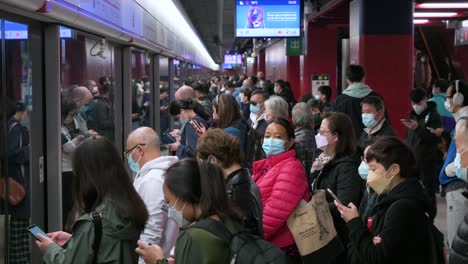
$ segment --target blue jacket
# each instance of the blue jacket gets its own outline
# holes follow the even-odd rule
[[[461,180],[456,177],[457,176],[451,177],[447,176],[445,172],[445,168],[451,163],[453,162],[456,156],[457,151],[455,143],[455,140],[452,139],[449,149],[447,153],[445,161],[439,175],[439,180],[440,184],[444,186],[454,182],[461,181]]]
[[[245,147],[245,139],[247,128],[247,124],[240,118],[239,118],[231,124],[231,126],[225,128],[224,130],[225,132],[238,138],[240,145],[241,152],[243,152]]]
[[[448,133],[451,133],[455,126],[455,121],[452,114],[446,109],[444,105],[445,101],[445,93],[439,93],[432,97],[432,98],[428,100],[434,102],[437,104],[437,110],[441,117],[444,130]]]
[[[182,131],[181,137],[180,144],[176,152],[176,156],[180,159],[194,157],[194,152],[196,148],[197,144],[198,136],[193,126],[188,122],[184,127]],[[197,115],[193,118],[199,123],[204,125],[208,129],[211,125],[211,120],[208,121],[204,119]]]

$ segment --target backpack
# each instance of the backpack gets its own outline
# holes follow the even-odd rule
[[[260,160],[266,158],[263,152],[262,143],[262,138],[257,131],[253,128],[245,121],[246,128],[242,127],[237,124],[233,124],[232,126],[238,129],[245,134],[244,151],[244,160],[242,165],[245,169],[247,167],[252,174],[252,170],[254,161]]]
[[[194,228],[199,228],[211,233],[220,238],[228,244],[230,248],[230,254],[228,264],[287,264],[288,262],[286,254],[282,250],[258,236],[243,232],[232,234],[226,226],[222,223],[212,219],[208,218],[200,221],[193,225]]]

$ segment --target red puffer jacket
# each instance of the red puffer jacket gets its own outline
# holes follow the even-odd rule
[[[287,152],[258,161],[253,164],[253,177],[260,190],[263,204],[263,221],[264,235],[265,239],[280,248],[290,246],[295,244],[294,239],[287,226],[287,220],[302,199],[309,201],[310,195],[307,181],[305,171],[301,162],[297,159],[295,150],[289,150]]]

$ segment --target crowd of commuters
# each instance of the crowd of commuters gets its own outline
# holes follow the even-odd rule
[[[162,135],[148,127],[149,84],[145,78],[133,82],[132,113],[133,130],[128,136],[122,159],[113,144],[112,80],[108,78],[87,82],[86,86],[76,86],[64,93],[62,104],[62,186],[64,194],[63,213],[66,230],[50,233],[36,241],[46,263],[100,263],[233,263],[234,250],[226,238],[213,230],[220,228],[233,240],[242,233],[245,241],[263,241],[283,254],[286,263],[306,263],[287,222],[301,203],[308,202],[320,190],[327,190],[326,201],[337,236],[344,249],[341,253],[325,258],[323,263],[432,263],[437,238],[432,230],[435,216],[446,212],[437,209],[436,194],[439,190],[447,199],[447,229],[448,255],[451,264],[468,263],[468,175],[468,84],[462,81],[435,81],[432,97],[422,89],[411,89],[407,95],[413,109],[401,122],[407,129],[406,142],[396,138],[383,98],[365,83],[365,69],[359,65],[350,65],[346,71],[348,87],[333,100],[332,87],[322,86],[313,94],[304,95],[297,103],[289,82],[281,80],[269,82],[261,71],[255,76],[215,76],[211,80],[189,83],[177,89],[171,102],[166,88],[161,89],[161,119],[169,120],[169,113],[176,121],[176,129],[163,128],[172,142],[162,142]],[[21,137],[21,104],[10,112],[11,131]],[[17,152],[16,170],[27,163],[23,152]],[[161,146],[166,145],[170,155],[162,155]],[[126,165],[134,176],[127,174]]]

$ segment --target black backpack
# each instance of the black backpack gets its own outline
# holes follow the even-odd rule
[[[240,127],[239,125],[235,124],[232,126],[238,129],[245,134],[244,153],[244,161],[242,165],[244,168],[248,168],[252,174],[253,165],[254,161],[260,160],[265,158],[265,155],[263,151],[262,144],[262,136],[253,128],[249,124],[245,123],[246,127]]]
[[[209,232],[225,241],[230,246],[230,255],[228,264],[287,264],[288,262],[286,254],[282,250],[258,236],[243,232],[232,234],[224,224],[218,221],[208,218],[200,221],[193,225],[194,228],[199,228]]]

